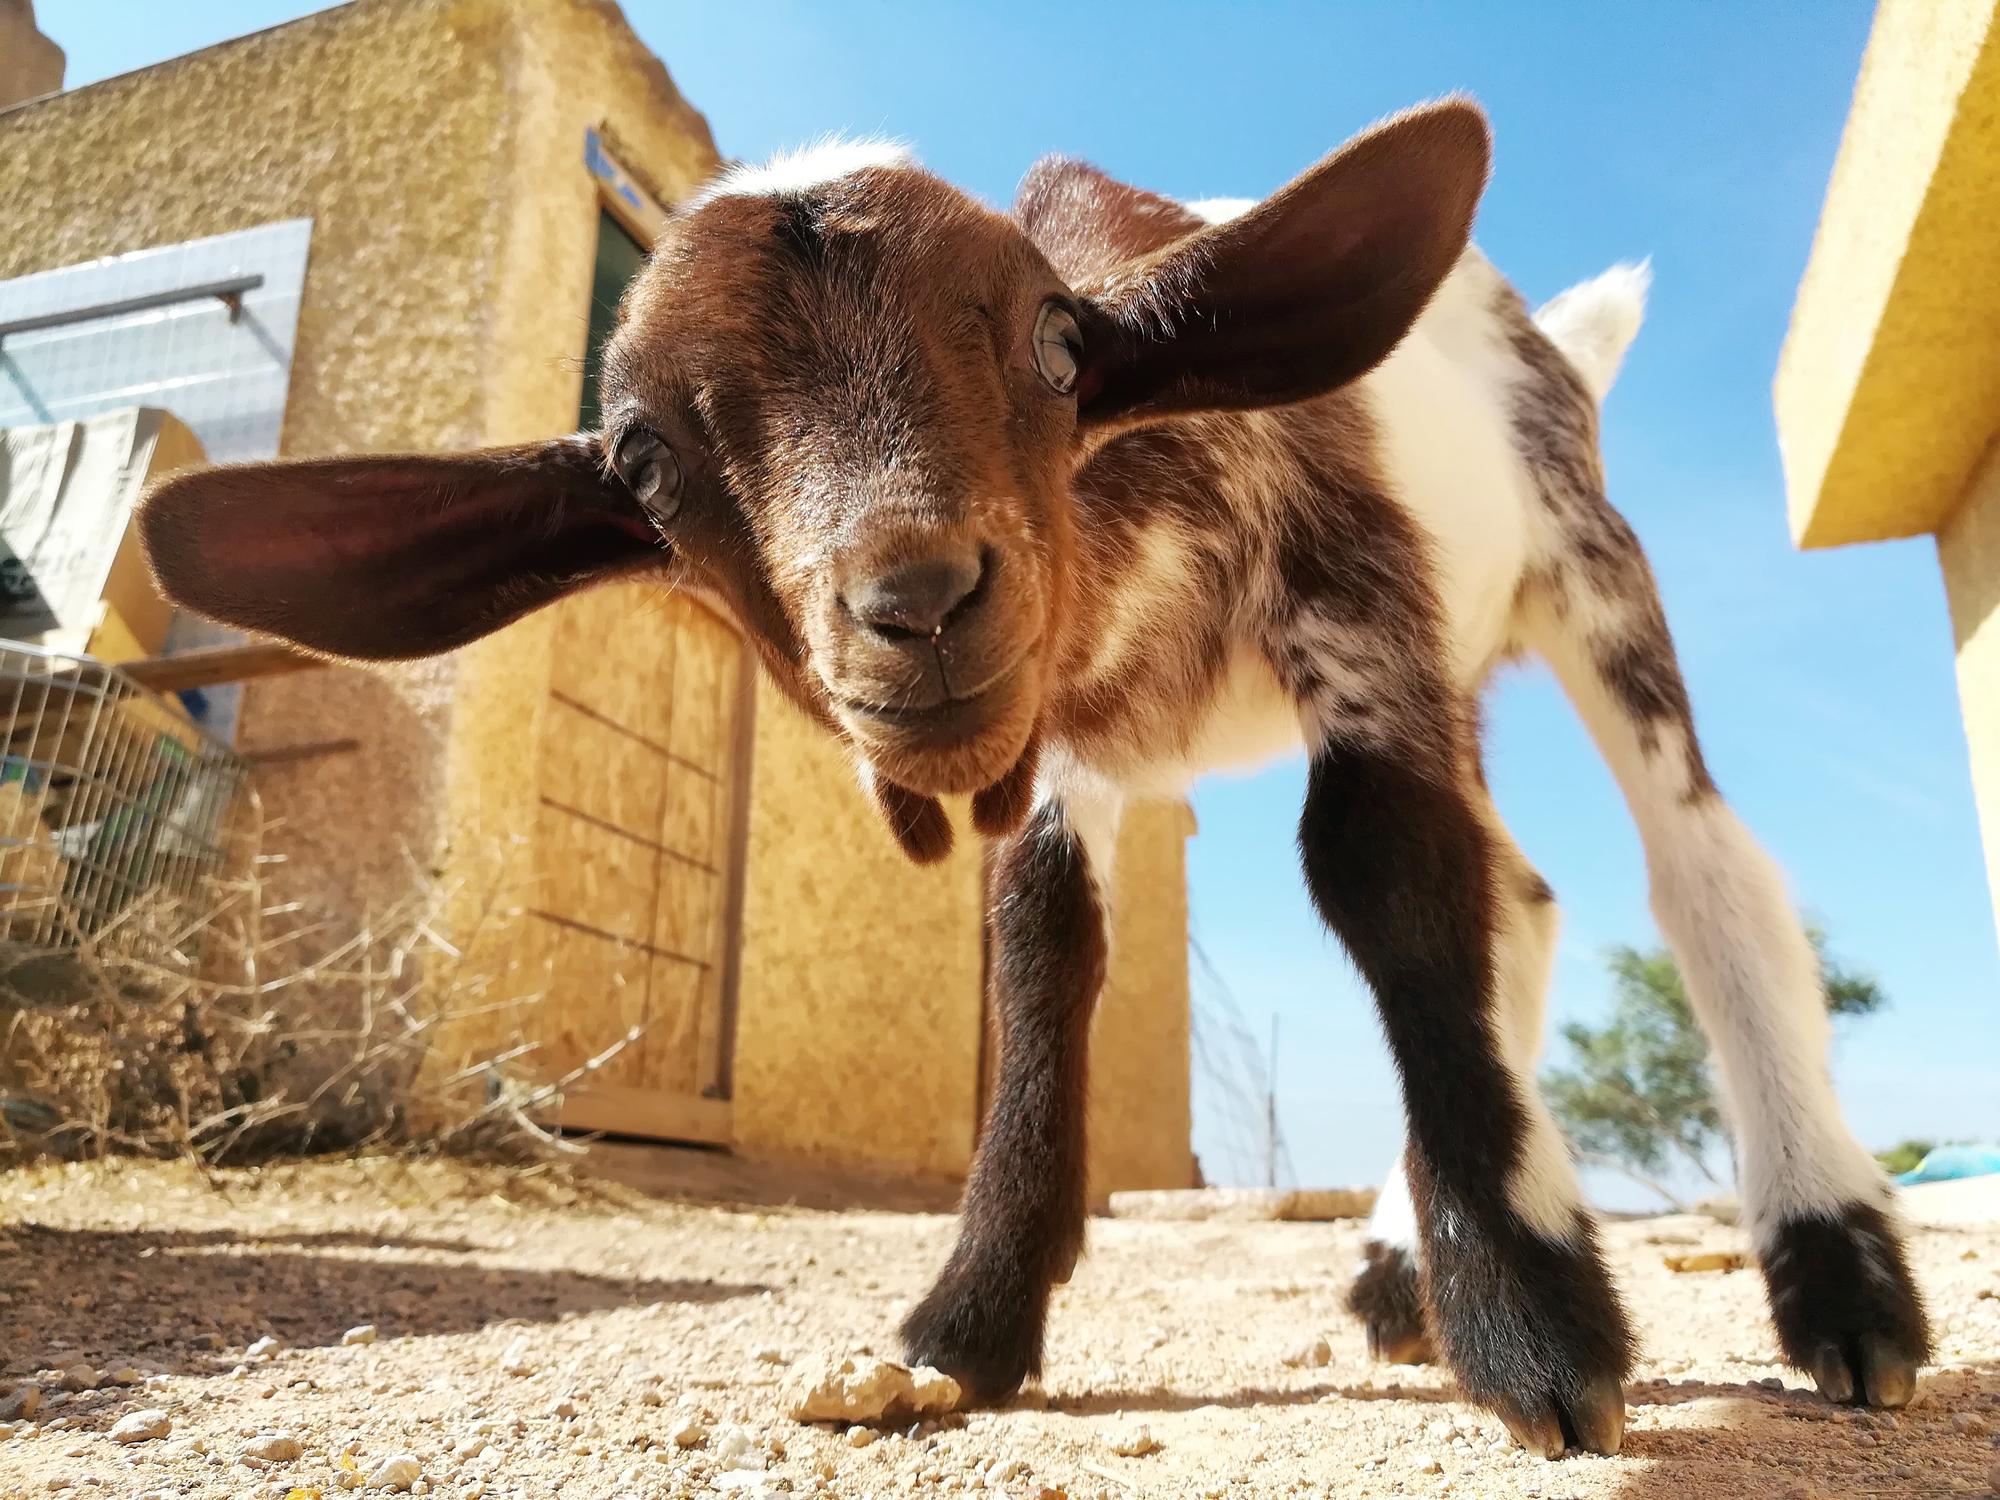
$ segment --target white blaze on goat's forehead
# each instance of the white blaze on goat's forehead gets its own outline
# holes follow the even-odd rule
[[[761,164],[741,163],[727,168],[687,200],[691,208],[723,196],[781,196],[800,193],[870,168],[916,168],[919,164],[905,144],[883,139],[825,139],[780,154]]]

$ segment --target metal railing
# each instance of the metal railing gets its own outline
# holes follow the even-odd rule
[[[242,315],[244,295],[263,286],[266,278],[261,274],[248,274],[181,288],[176,288],[59,311],[0,322],[0,344],[10,335],[68,326],[214,298],[222,302],[233,325]]]
[[[201,879],[226,857],[232,816],[249,781],[246,761],[196,726],[173,699],[148,691],[112,665],[90,658],[0,639],[0,900],[0,952],[59,952],[113,936],[139,947],[157,939],[156,927],[128,919],[145,900],[192,897]]]

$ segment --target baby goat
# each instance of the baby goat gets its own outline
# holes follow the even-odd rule
[[[1084,1073],[1120,808],[1132,797],[1180,794],[1199,772],[1304,746],[1311,763],[1298,841],[1312,899],[1370,984],[1403,1081],[1409,1137],[1353,1296],[1380,1351],[1406,1353],[1428,1331],[1462,1384],[1534,1452],[1618,1449],[1633,1340],[1565,1149],[1532,1077],[1557,923],[1551,892],[1507,833],[1482,781],[1476,698],[1495,666],[1528,650],[1550,662],[1620,782],[1645,840],[1655,907],[1717,1056],[1741,1144],[1744,1197],[1783,1351],[1834,1400],[1903,1404],[1930,1343],[1883,1177],[1844,1126],[1829,1083],[1821,983],[1776,869],[1725,805],[1705,765],[1647,560],[1603,491],[1596,410],[1640,318],[1643,275],[1616,271],[1531,315],[1467,238],[1488,169],[1488,130],[1476,107],[1455,100],[1402,115],[1362,135],[1260,204],[1186,207],[1057,158],[1030,172],[1011,217],[993,213],[886,147],[840,147],[729,172],[677,211],[628,297],[604,366],[602,431],[473,455],[344,458],[213,470],[169,481],[144,508],[144,535],[165,590],[200,613],[340,658],[402,658],[445,651],[592,582],[643,572],[707,591],[731,611],[780,688],[853,751],[900,840],[920,860],[949,845],[938,795],[972,793],[976,825],[997,840],[991,899],[1001,1067],[952,1258],[903,1329],[909,1352],[993,1401],[1039,1369],[1050,1289],[1070,1274],[1085,1235]]]

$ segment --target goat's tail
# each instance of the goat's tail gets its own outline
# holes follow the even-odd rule
[[[1619,263],[1595,278],[1560,292],[1533,315],[1535,323],[1575,367],[1596,399],[1601,403],[1613,385],[1626,352],[1641,327],[1652,276],[1649,260],[1636,263]]]

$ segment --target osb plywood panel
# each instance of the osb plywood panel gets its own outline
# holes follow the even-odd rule
[[[664,815],[657,828],[659,843],[687,864],[719,869],[724,860],[722,851],[726,825],[724,803],[730,789],[719,777],[676,762],[670,770],[664,805]]]
[[[709,963],[720,962],[722,942],[718,926],[723,903],[725,876],[722,871],[692,866],[663,854],[658,896],[650,938],[653,947],[663,952]]]
[[[676,659],[669,747],[678,756],[711,773],[720,773],[726,765],[733,736],[733,713],[741,645],[733,630],[693,600],[677,600]]]
[[[905,860],[860,790],[842,753],[761,680],[756,713],[735,1063],[735,1129],[744,1150],[790,1153],[838,1164],[940,1176],[961,1175],[967,1167],[975,1122],[981,967],[979,860],[976,841],[966,830],[956,853],[940,866],[921,869]]]
[[[531,896],[533,909],[640,944],[651,943],[660,878],[660,855],[655,847],[545,803],[536,822],[536,859],[540,875]]]
[[[1193,824],[1184,802],[1148,802],[1128,808],[1120,835],[1114,893],[1113,939],[1109,971],[1093,1025],[1089,1096],[1089,1189],[1094,1202],[1117,1190],[1189,1186],[1192,1178],[1190,1098],[1188,940],[1183,846]]]
[[[570,674],[576,656],[558,646],[555,661],[558,683],[545,719],[541,755],[540,788],[543,797],[651,842],[658,841],[666,800],[669,764],[664,752],[593,713],[595,703],[576,694]]]
[[[544,1001],[533,1011],[537,1049],[530,1060],[531,1072],[543,1079],[556,1079],[604,1052],[632,1028],[647,1025],[650,958],[643,949],[533,916],[521,935],[536,971],[543,976]],[[591,1077],[607,1085],[649,1086],[644,1040],[626,1046]]]
[[[655,954],[651,959],[649,985],[649,1027],[643,1046],[643,1071],[648,1085],[662,1091],[697,1095],[711,1080],[703,1074],[699,1045],[703,1007],[711,1001],[713,968]]]
[[[673,651],[661,647],[673,639],[672,620],[664,591],[649,581],[600,586],[556,606],[556,651],[564,667],[558,690],[603,719],[656,748],[665,749],[672,706]]]

